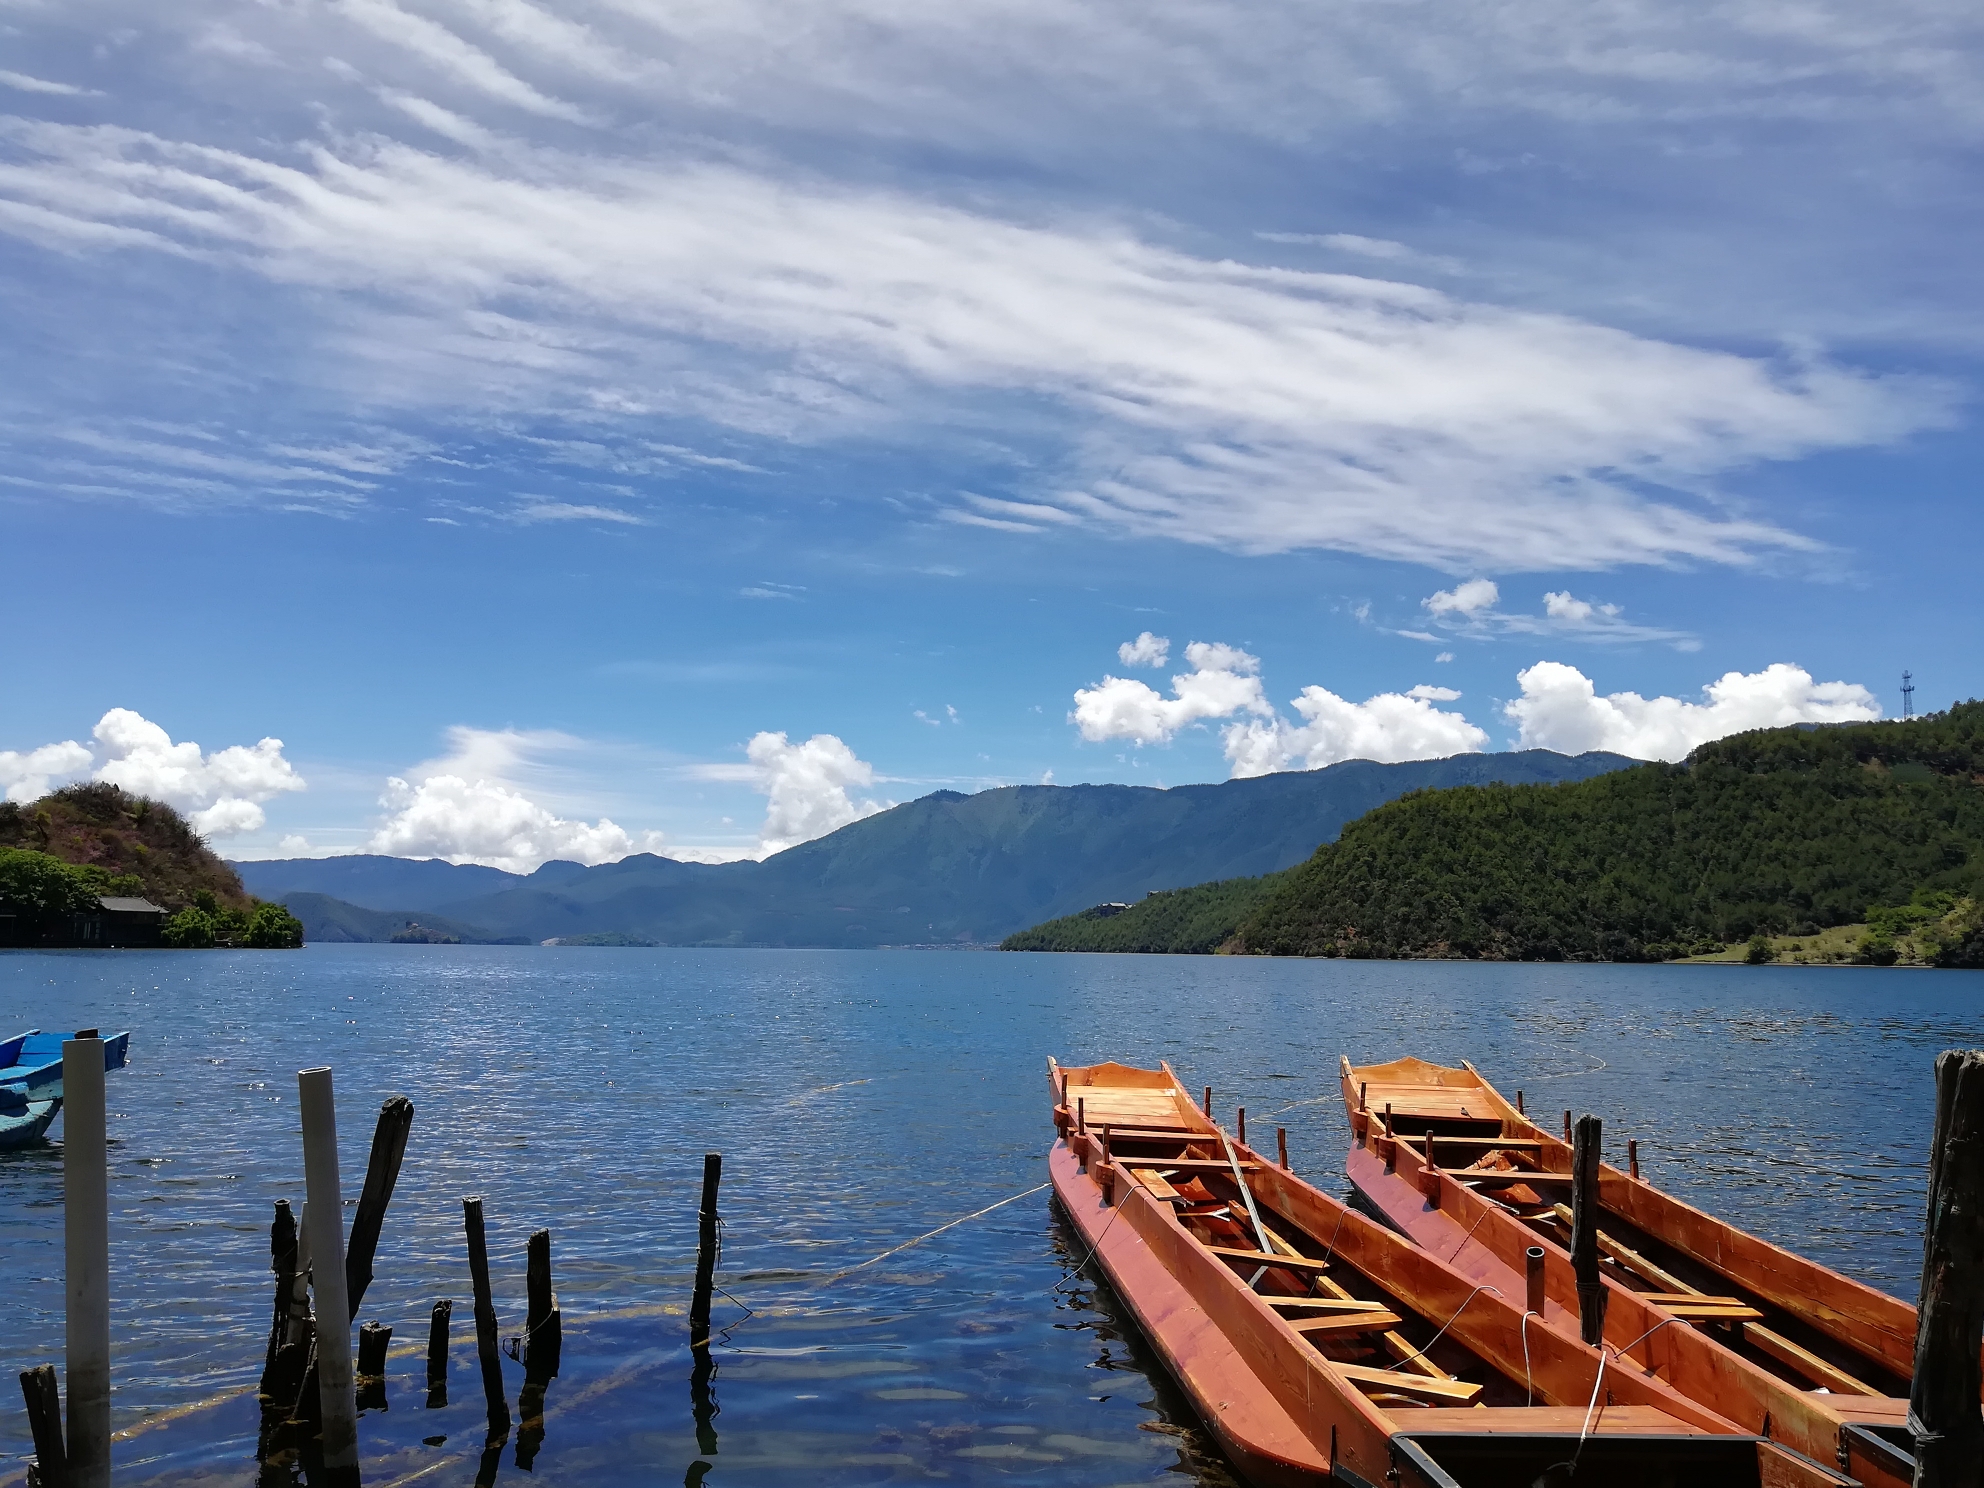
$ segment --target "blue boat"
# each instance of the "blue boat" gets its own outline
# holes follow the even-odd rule
[[[0,1041],[0,1151],[23,1148],[42,1140],[61,1107],[63,1096],[62,1044],[69,1035],[31,1031]],[[128,1060],[129,1031],[104,1038],[105,1071],[124,1068]]]

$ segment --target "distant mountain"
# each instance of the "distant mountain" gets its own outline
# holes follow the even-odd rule
[[[462,943],[521,943],[521,937],[505,937],[445,917],[403,910],[382,912],[316,893],[292,892],[284,901],[292,914],[303,923],[308,943],[383,943],[405,934],[415,925],[437,936],[448,937]]]
[[[236,864],[252,892],[279,899],[310,892],[382,909],[419,910],[529,941],[613,933],[680,945],[867,947],[912,944],[991,945],[1015,930],[1103,902],[1132,902],[1149,892],[1276,871],[1304,861],[1348,822],[1409,791],[1457,785],[1580,781],[1636,762],[1602,752],[1571,757],[1540,750],[1392,764],[1352,761],[1317,770],[1166,789],[1114,785],[1006,787],[970,795],[939,791],[760,861],[706,866],[642,854],[595,868],[549,863],[529,877],[373,856]]]

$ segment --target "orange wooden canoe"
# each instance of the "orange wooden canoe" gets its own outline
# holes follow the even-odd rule
[[[1168,1064],[1155,1071],[1110,1063],[1069,1069],[1048,1061],[1057,1136],[1048,1161],[1056,1195],[1088,1259],[1097,1265],[1240,1472],[1255,1485],[1396,1485],[1400,1488],[1527,1488],[1581,1483],[1616,1488],[1846,1488],[1853,1480],[1736,1424],[1668,1386],[1659,1375],[1674,1366],[1664,1330],[1617,1358],[1524,1315],[1520,1299],[1502,1295],[1230,1139],[1188,1099]]]
[[[1751,1430],[1757,1430],[1880,1488],[1902,1488],[1913,1480],[1913,1444],[1906,1427],[1915,1309],[1682,1203],[1627,1173],[1601,1165],[1599,1239],[1609,1300],[1604,1337],[1615,1346],[1658,1324],[1675,1339],[1671,1384]],[[1544,1252],[1545,1322],[1575,1336],[1578,1309],[1567,1248],[1571,1147],[1503,1098],[1471,1065],[1444,1067],[1409,1058],[1361,1068],[1340,1060],[1342,1089],[1354,1139],[1345,1169],[1358,1192],[1393,1226],[1479,1281],[1522,1288],[1528,1247]]]

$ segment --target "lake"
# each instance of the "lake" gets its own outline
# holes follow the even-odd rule
[[[934,1480],[1078,1485],[1230,1481],[1178,1395],[1089,1278],[1040,1185],[1051,1137],[1044,1062],[1173,1062],[1189,1089],[1210,1083],[1221,1119],[1243,1104],[1257,1141],[1286,1126],[1295,1170],[1338,1193],[1348,1132],[1335,1091],[1336,1058],[1468,1060],[1535,1110],[1600,1113],[1613,1154],[1637,1137],[1646,1175],[1680,1195],[1887,1291],[1915,1296],[1935,1052],[1984,1041],[1984,974],[1851,969],[1493,965],[958,953],[316,945],[299,953],[0,952],[0,1036],[23,1027],[131,1029],[131,1067],[109,1076],[115,1413],[119,1483],[254,1483],[254,1397],[269,1323],[271,1202],[303,1199],[295,1071],[335,1067],[346,1195],[355,1201],[379,1102],[406,1093],[418,1114],[362,1316],[396,1329],[388,1409],[360,1421],[368,1485],[516,1480],[515,1444],[485,1462],[459,1200],[484,1195],[503,1336],[522,1330],[525,1237],[548,1226],[567,1339],[531,1478],[541,1483],[874,1484]],[[0,1287],[9,1298],[5,1373],[62,1359],[61,1123],[53,1146],[0,1156]],[[715,1449],[697,1441],[685,1327],[703,1153],[724,1153]],[[456,1299],[450,1406],[423,1409],[426,1317],[436,1297]],[[19,1480],[30,1448],[19,1404],[0,1410],[0,1485]],[[855,1267],[937,1227],[1020,1193],[1026,1196],[856,1271]],[[522,1371],[504,1362],[513,1410]]]

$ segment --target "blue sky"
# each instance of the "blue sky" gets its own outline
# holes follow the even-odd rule
[[[849,3],[823,7],[447,0],[149,6],[0,2],[0,536],[11,559],[0,786],[15,796],[95,773],[182,803],[235,856],[372,847],[528,866],[548,855],[760,852],[929,789],[1043,780],[1178,784],[1242,772],[1525,743],[1670,755],[1730,727],[1897,711],[1900,669],[1915,671],[1920,709],[1979,694],[1978,509],[1980,18],[1960,4],[1451,4]]]

